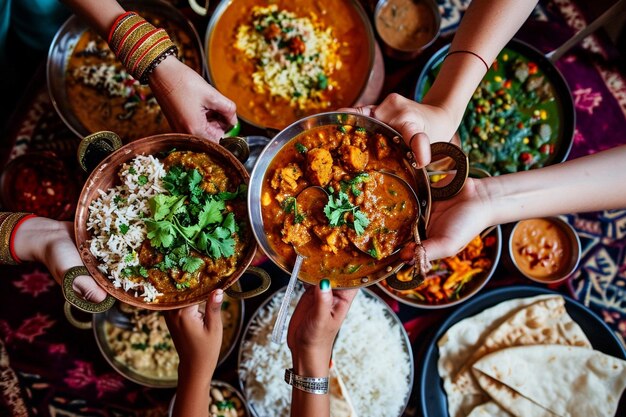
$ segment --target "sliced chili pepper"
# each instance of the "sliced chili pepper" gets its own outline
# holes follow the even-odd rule
[[[552,144],[543,144],[539,149],[540,152],[544,154],[552,154],[554,151],[554,145]]]

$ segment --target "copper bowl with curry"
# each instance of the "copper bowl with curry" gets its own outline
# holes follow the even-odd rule
[[[241,162],[226,148],[202,138],[184,134],[165,134],[140,139],[123,146],[103,159],[89,175],[79,198],[74,226],[77,246],[87,271],[109,295],[132,306],[153,310],[174,309],[206,301],[209,292],[218,288],[224,289],[233,298],[244,298],[258,294],[269,286],[269,276],[262,270],[249,266],[256,252],[256,246],[247,214],[246,197],[249,175]],[[241,293],[229,288],[245,273],[255,275],[263,280],[261,287]],[[81,146],[86,161],[96,151]],[[64,280],[64,290],[71,288],[71,277]],[[88,142],[97,135],[84,138],[83,143]],[[80,303],[72,303],[80,308]]]
[[[375,36],[369,19],[358,0],[223,0],[216,8],[209,22],[205,39],[209,80],[223,94],[236,102],[239,118],[256,127],[279,130],[303,117],[317,113],[355,105],[364,94],[373,72],[375,53]]]
[[[257,242],[270,259],[286,272],[292,271],[296,258],[296,249],[304,258],[299,275],[300,280],[314,284],[327,277],[334,288],[351,288],[371,285],[398,271],[404,265],[399,252],[406,244],[415,240],[415,229],[423,237],[428,223],[432,199],[448,199],[461,189],[467,177],[467,156],[457,147],[449,143],[432,144],[433,158],[444,156],[453,159],[457,173],[449,183],[439,188],[431,187],[425,170],[414,168],[411,154],[398,132],[376,119],[353,113],[330,112],[307,117],[293,123],[275,136],[259,156],[251,175],[248,203],[250,222]],[[302,191],[311,187],[325,190],[311,205],[308,198],[301,199]]]

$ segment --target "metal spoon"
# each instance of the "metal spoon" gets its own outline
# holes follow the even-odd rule
[[[285,334],[285,329],[288,313],[288,309],[292,299],[295,286],[300,269],[304,260],[313,248],[308,248],[306,244],[298,245],[293,244],[293,247],[297,255],[294,265],[278,314],[271,336],[271,340],[275,343],[279,344],[283,342]],[[296,200],[296,207],[299,205],[304,216],[312,216],[316,209],[322,209],[328,200],[328,196],[325,190],[318,186],[312,186],[306,188],[297,195]]]
[[[386,224],[387,229],[395,230],[403,224],[410,222],[414,222],[420,217],[420,206],[418,198],[412,187],[401,177],[391,172],[382,170],[371,172],[379,175],[383,178],[379,185],[387,190],[388,195],[385,195],[386,200],[385,205],[396,204],[409,204],[406,200],[406,195],[411,200],[407,210],[403,210],[402,216],[389,216],[389,221],[394,224]],[[370,255],[371,248],[370,241],[374,238],[366,233],[352,242],[360,251]],[[405,242],[403,242],[391,253],[384,257],[390,256],[400,251],[411,239],[411,234],[409,234]],[[383,257],[375,257],[381,260]],[[413,227],[409,230],[413,231]]]

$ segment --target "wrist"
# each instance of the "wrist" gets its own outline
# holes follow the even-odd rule
[[[215,370],[216,366],[206,364],[197,362],[193,364],[181,361],[178,367],[178,376],[179,384],[183,382],[190,385],[210,388],[212,377]]]
[[[152,71],[148,78],[148,84],[153,92],[160,92],[164,91],[165,95],[169,95],[174,89],[180,78],[178,75],[174,77],[168,77],[169,74],[178,74],[177,69],[181,63],[183,65],[175,56],[169,55]],[[173,83],[172,80],[178,80]]]
[[[331,355],[329,348],[327,352],[292,352],[292,365],[294,372],[298,375],[310,377],[327,377],[329,373]]]
[[[46,255],[49,251],[49,246],[62,237],[71,237],[70,233],[64,223],[41,217],[35,217],[26,220],[15,233],[14,240],[14,248],[16,256],[23,261],[33,261],[45,263]]]

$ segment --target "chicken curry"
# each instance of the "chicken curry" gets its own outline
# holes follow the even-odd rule
[[[305,257],[299,278],[309,282],[316,282],[323,278],[330,278],[334,286],[353,286],[355,281],[368,282],[367,277],[387,268],[397,257],[399,248],[411,238],[413,223],[419,212],[414,192],[415,182],[412,171],[404,159],[404,147],[380,133],[372,133],[363,128],[349,125],[328,125],[309,130],[295,137],[276,154],[264,177],[261,202],[264,229],[273,250],[292,265],[295,259],[295,248]],[[313,185],[325,189],[327,198],[312,204],[299,198],[303,190]],[[401,181],[386,172],[390,172],[405,180]]]

